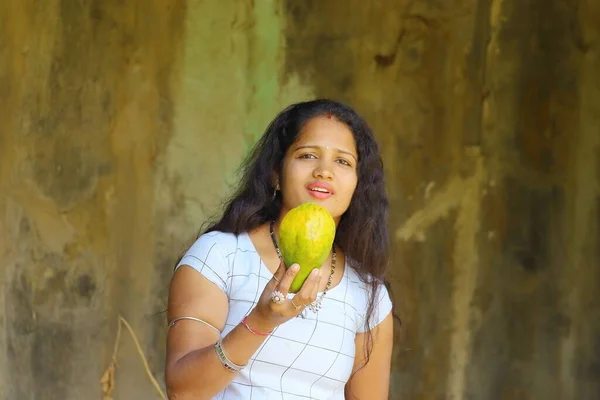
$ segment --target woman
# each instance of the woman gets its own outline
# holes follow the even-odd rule
[[[240,189],[227,205],[221,219],[206,230],[187,251],[177,265],[170,287],[168,310],[169,325],[165,379],[170,399],[191,399],[387,399],[388,393],[393,334],[392,305],[384,279],[388,259],[387,206],[381,159],[371,130],[360,116],[349,107],[329,100],[316,100],[292,105],[280,113],[269,126],[247,161]],[[298,265],[286,267],[281,260],[277,240],[279,222],[289,210],[305,202],[316,202],[328,209],[337,224],[336,237],[330,255],[319,270],[315,268],[296,295],[289,294],[288,289],[297,271]]]

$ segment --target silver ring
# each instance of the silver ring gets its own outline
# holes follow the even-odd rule
[[[271,301],[276,304],[282,304],[285,300],[285,296],[279,291],[273,291],[271,295]]]
[[[277,277],[273,275],[273,279],[277,282],[280,283],[280,281]]]
[[[303,305],[302,304],[298,306],[296,305],[295,304],[293,300],[293,297],[291,300],[292,305],[295,307],[296,311],[297,310],[303,307],[305,306]]]

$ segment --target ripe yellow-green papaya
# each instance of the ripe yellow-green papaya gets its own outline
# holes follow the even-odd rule
[[[278,235],[279,246],[286,268],[295,263],[299,265],[300,269],[292,283],[289,292],[294,293],[298,292],[312,270],[321,267],[331,251],[336,231],[335,222],[327,209],[317,204],[311,203],[304,203],[287,212],[280,224]]]

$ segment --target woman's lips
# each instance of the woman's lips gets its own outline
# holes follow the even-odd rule
[[[330,197],[334,194],[333,189],[330,185],[320,182],[316,182],[308,185],[307,186],[310,195],[318,199],[325,199]]]

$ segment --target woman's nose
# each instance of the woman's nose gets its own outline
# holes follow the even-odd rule
[[[330,165],[329,161],[321,160],[318,165],[313,172],[313,176],[318,179],[330,179],[332,178],[332,174]]]

